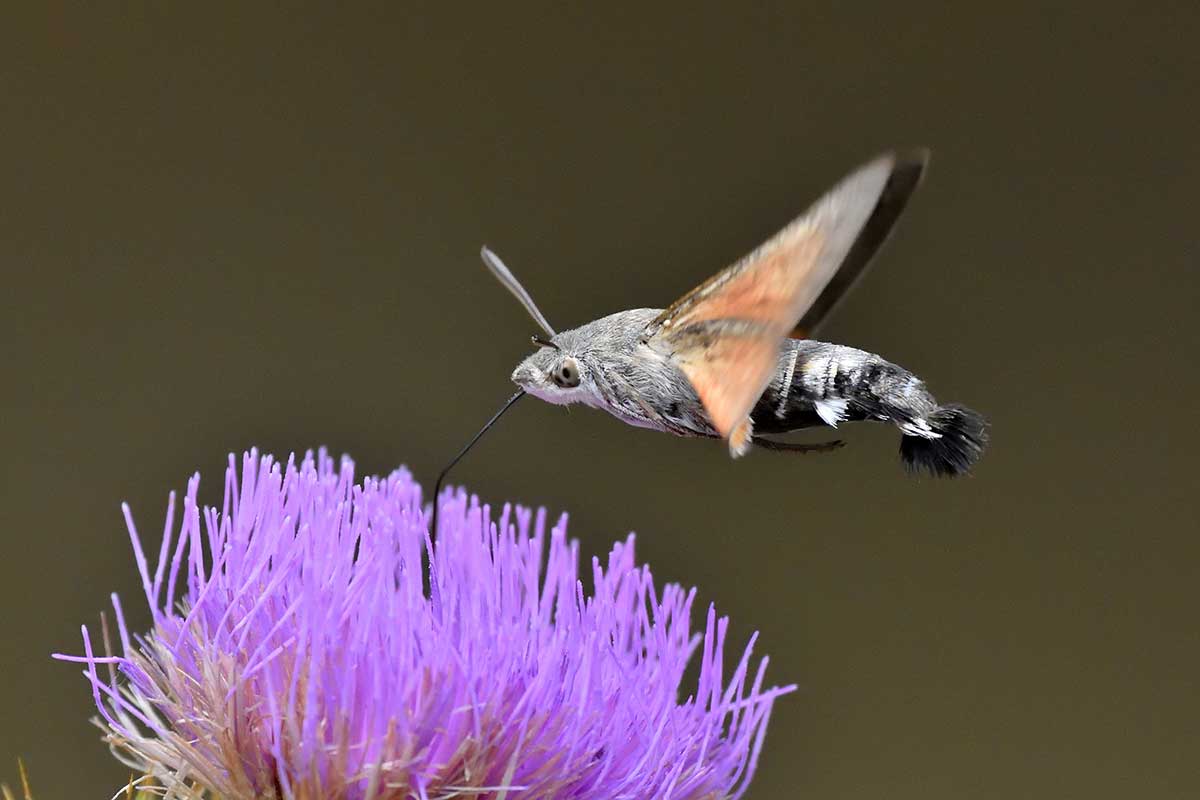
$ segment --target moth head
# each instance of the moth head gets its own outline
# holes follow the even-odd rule
[[[520,363],[512,374],[512,381],[528,392],[548,402],[559,404],[581,402],[589,392],[590,378],[585,362],[565,349],[552,339],[534,336],[533,341],[539,348]]]

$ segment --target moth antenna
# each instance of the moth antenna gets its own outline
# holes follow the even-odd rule
[[[481,257],[487,267],[505,288],[516,297],[533,319],[552,338],[556,333],[538,308],[529,294],[512,273],[494,252],[485,246],[481,250]]]
[[[532,343],[540,347],[547,347],[556,350],[561,350],[561,348],[554,342],[537,335],[531,337]]]
[[[491,428],[503,414],[517,402],[525,393],[525,389],[520,389],[511,397],[502,406],[467,443],[461,450],[440,472],[435,482],[432,498],[433,505],[430,534],[430,538],[435,541],[437,537],[437,523],[439,504],[438,500],[443,483],[448,473],[466,454],[479,440],[487,430]]]

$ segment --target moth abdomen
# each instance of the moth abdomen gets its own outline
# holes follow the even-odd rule
[[[907,469],[942,477],[966,473],[980,457],[987,443],[986,422],[978,413],[959,405],[940,406],[923,382],[911,372],[872,353],[843,346],[807,340],[787,340],[776,373],[752,413],[755,433],[780,433],[822,425],[836,427],[844,422],[873,421],[893,423],[902,433],[901,458]]]

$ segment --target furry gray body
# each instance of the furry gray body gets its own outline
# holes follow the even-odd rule
[[[718,437],[691,383],[673,362],[672,356],[649,339],[649,327],[661,309],[635,309],[613,314],[556,335],[551,340],[558,349],[542,348],[530,355],[513,373],[513,381],[535,395],[555,404],[582,403],[605,411],[627,423],[683,436]],[[938,438],[926,418],[939,407],[917,376],[877,355],[850,347],[810,340],[786,339],[781,349],[777,370],[751,414],[755,434],[784,432],[825,424],[864,420],[891,421],[907,435]],[[545,380],[567,356],[578,361],[581,376],[580,387],[564,390]]]

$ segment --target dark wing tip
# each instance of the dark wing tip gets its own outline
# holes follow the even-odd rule
[[[927,147],[915,147],[901,151],[897,151],[895,157],[897,164],[910,163],[918,163],[923,166],[927,166],[931,158],[931,149]]]
[[[892,166],[891,171],[871,214],[835,275],[797,325],[797,329],[813,334],[866,270],[876,252],[882,247],[922,179],[930,160],[930,151],[924,147],[891,154]]]
[[[898,216],[908,198],[920,184],[928,168],[932,152],[927,148],[915,148],[910,150],[900,152],[895,155],[893,169],[880,200],[879,206],[884,205],[885,199],[891,197],[893,202],[899,202],[900,208],[896,210],[893,220]],[[881,210],[877,207],[876,214]]]

